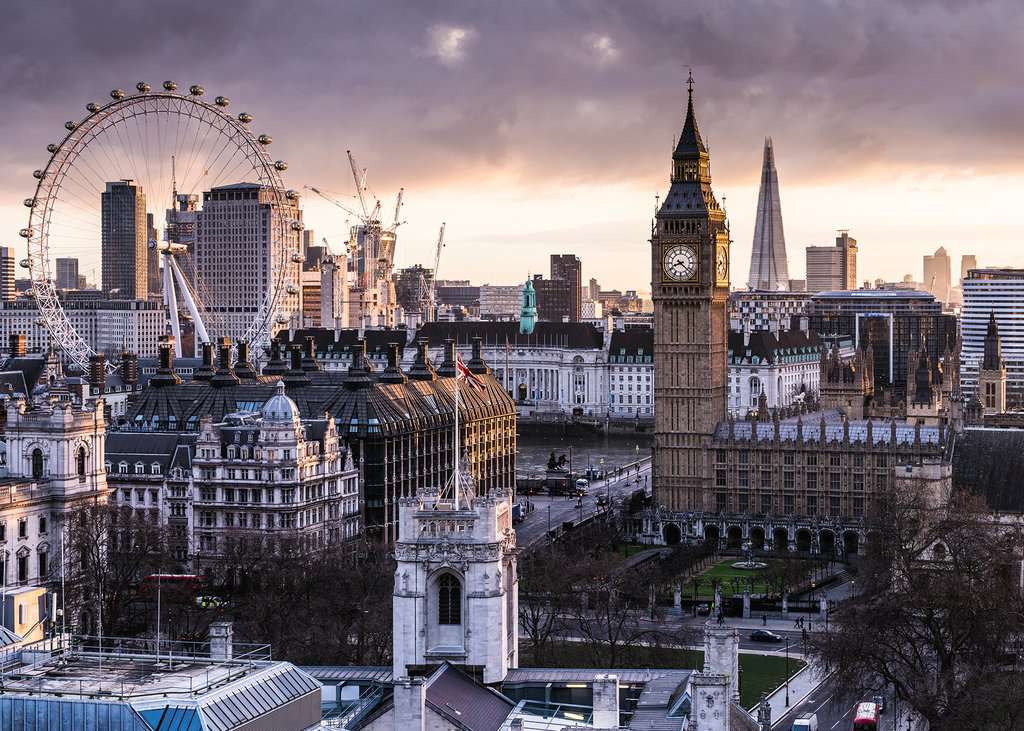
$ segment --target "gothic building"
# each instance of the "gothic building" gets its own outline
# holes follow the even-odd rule
[[[1007,369],[1002,356],[1001,341],[994,313],[990,313],[990,317],[985,338],[982,363],[979,374],[977,394],[983,415],[1001,414],[1006,412]]]
[[[870,344],[865,352],[855,348],[853,357],[844,359],[841,355],[838,344],[834,344],[830,351],[821,353],[820,366],[818,402],[823,409],[841,409],[851,418],[864,419],[874,392],[873,357]]]
[[[654,304],[655,437],[653,475],[657,500],[671,510],[703,510],[706,506],[706,453],[718,422],[725,418],[727,406],[727,356],[729,268],[729,232],[725,214],[712,191],[709,152],[699,132],[694,107],[692,74],[689,80],[688,104],[682,132],[672,155],[669,190],[657,214],[651,234],[652,272],[652,297]]]

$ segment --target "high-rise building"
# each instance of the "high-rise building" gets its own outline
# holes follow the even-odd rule
[[[347,273],[348,269],[347,256],[342,255],[329,255],[322,258],[319,265],[320,283],[320,322],[323,327],[336,329],[345,327],[348,321],[348,307],[349,301]]]
[[[159,252],[156,246],[158,241],[158,234],[152,213],[147,213],[147,265],[148,293],[151,298],[159,298],[162,291],[161,275],[159,261]]]
[[[257,316],[262,303],[277,283],[279,274],[274,268],[277,263],[285,266],[284,283],[289,289],[281,293],[277,312],[296,324],[301,313],[301,262],[293,261],[291,254],[300,249],[299,235],[286,222],[301,220],[301,211],[296,200],[277,195],[269,188],[253,183],[240,183],[213,188],[203,193],[203,207],[197,214],[195,261],[198,276],[207,291],[217,293],[216,305],[206,305],[223,324],[227,336],[242,337]],[[274,327],[279,329],[283,323],[275,322]]]
[[[598,280],[592,277],[589,281],[587,299],[597,302],[600,298],[601,290]]]
[[[56,270],[56,288],[65,290],[80,289],[79,285],[79,259],[71,257],[58,257],[55,262]]]
[[[533,275],[533,285],[536,295],[538,315],[538,320],[552,322],[574,322],[574,307],[578,303],[579,290],[574,288],[571,280],[565,279],[545,279],[540,275]]]
[[[569,282],[572,288],[568,315],[571,322],[579,322],[581,318],[582,304],[582,265],[580,259],[572,254],[552,254],[550,258],[550,274],[552,280],[561,280]]]
[[[1005,365],[1007,401],[1011,410],[1017,410],[1024,406],[1024,269],[1000,268],[975,268],[963,282],[964,303],[961,312],[961,389],[966,396],[977,395],[978,379],[985,351],[985,340],[990,320],[994,314],[1001,345],[1001,357]]]
[[[671,510],[703,510],[710,494],[705,461],[716,424],[727,415],[727,361],[729,270],[729,233],[723,212],[712,190],[708,150],[699,133],[694,111],[691,75],[686,115],[682,132],[672,156],[670,188],[658,213],[652,240],[652,297],[654,302],[655,438],[652,482],[656,501]]]
[[[966,279],[970,270],[978,268],[977,256],[969,254],[967,255],[963,255],[961,260],[960,279],[960,286],[963,287],[963,280]]]
[[[940,246],[933,255],[924,255],[923,260],[923,282],[928,291],[932,294],[941,302],[946,303],[950,302],[951,274],[951,261],[945,249]]]
[[[146,299],[149,290],[148,267],[148,230],[146,208],[146,197],[142,187],[130,179],[107,183],[105,190],[101,195],[101,271],[103,291],[113,297],[129,299]]]
[[[15,251],[13,247],[0,247],[0,301],[7,301],[15,299],[17,291],[15,281]]]
[[[518,319],[520,312],[522,285],[487,285],[480,286],[480,319],[505,320],[511,320]]]
[[[810,292],[847,290],[857,289],[857,243],[845,230],[839,232],[834,246],[811,246],[806,248],[806,290]]]
[[[787,290],[789,283],[788,264],[785,245],[777,171],[775,165],[772,139],[766,137],[763,154],[763,163],[748,283],[748,287],[753,290],[772,291]]]

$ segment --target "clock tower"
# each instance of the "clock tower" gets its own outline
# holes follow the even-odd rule
[[[727,304],[729,289],[729,233],[724,213],[711,190],[709,153],[700,135],[694,112],[692,73],[688,80],[688,105],[682,133],[673,153],[669,190],[656,216],[652,234],[652,296],[654,304],[655,438],[653,486],[655,501],[673,511],[702,511],[713,507],[706,501],[711,471],[707,449],[717,423],[726,417],[727,395]]]

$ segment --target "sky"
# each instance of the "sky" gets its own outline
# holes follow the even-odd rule
[[[576,253],[583,261],[584,281],[595,276],[605,288],[649,290],[649,225],[656,196],[667,189],[672,139],[682,126],[687,70],[692,67],[699,127],[710,146],[714,190],[726,202],[733,240],[733,286],[742,286],[747,275],[764,136],[774,139],[791,276],[803,275],[805,246],[829,243],[841,227],[860,241],[860,279],[921,277],[921,256],[943,245],[955,259],[974,252],[982,265],[1024,265],[1019,233],[1024,223],[1021,70],[1024,66],[1024,5],[1016,2],[731,2],[427,2],[192,2],[33,2],[7,6],[0,34],[0,86],[7,100],[0,126],[0,241],[24,251],[17,233],[28,217],[21,201],[35,189],[31,171],[47,162],[46,144],[62,137],[64,121],[80,117],[88,100],[104,101],[112,87],[131,89],[136,81],[198,83],[255,116],[254,131],[273,135],[273,156],[289,161],[285,182],[289,187],[318,186],[349,202],[354,189],[345,151],[351,149],[388,211],[400,186],[406,194],[395,264],[431,263],[439,225],[448,225],[439,276],[505,285],[548,270],[549,253]],[[348,230],[343,212],[310,194],[303,201],[306,224],[338,247]]]

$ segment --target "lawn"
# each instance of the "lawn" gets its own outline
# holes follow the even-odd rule
[[[786,657],[746,654],[741,652],[739,656],[741,705],[745,708],[753,707],[760,699],[761,694],[771,692],[785,681]],[[703,665],[703,651],[670,648],[632,647],[627,659],[617,665],[622,668],[656,668],[701,669]],[[593,660],[587,646],[583,643],[554,643],[544,662],[534,663],[526,644],[521,645],[520,665],[524,667],[593,667]],[[802,661],[790,657],[789,668],[791,677],[805,665]]]
[[[768,569],[748,570],[734,568],[732,564],[742,560],[740,557],[730,557],[719,562],[709,568],[697,577],[697,599],[713,600],[715,581],[722,585],[722,594],[727,597],[735,594],[741,594],[746,582],[750,581],[751,591],[754,595],[767,593],[767,586],[764,577],[770,570],[779,566],[783,561],[779,559],[767,559]],[[693,578],[683,583],[683,598],[693,598]]]

